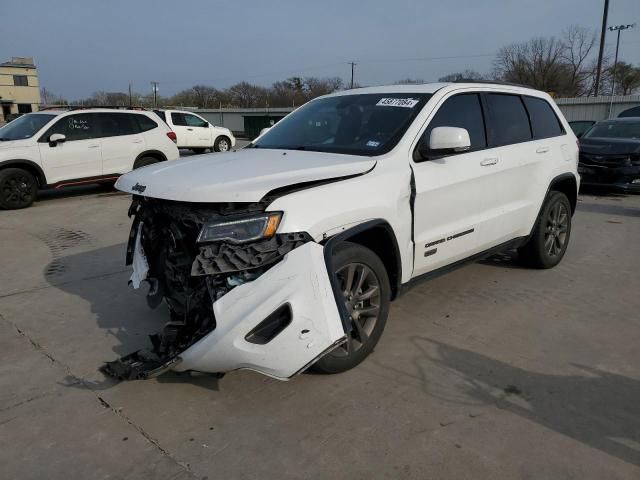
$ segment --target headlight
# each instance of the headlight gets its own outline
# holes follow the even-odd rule
[[[241,243],[263,239],[271,238],[275,233],[281,220],[282,212],[271,212],[260,215],[224,221],[219,221],[212,223],[206,223],[202,228],[196,242],[201,243],[220,241],[228,241],[234,243]]]

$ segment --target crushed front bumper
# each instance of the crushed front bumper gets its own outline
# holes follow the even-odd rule
[[[304,370],[322,356],[346,340],[344,325],[328,271],[323,246],[310,241],[288,252],[281,260],[255,279],[237,286],[213,302],[214,328],[178,354],[172,356],[160,355],[151,351],[138,351],[113,362],[106,363],[102,370],[106,374],[123,379],[142,379],[154,377],[170,370],[181,372],[190,371],[213,373],[224,373],[240,369],[249,369],[284,381]],[[141,228],[138,226],[132,264],[134,269],[131,282],[135,288],[147,276],[148,264],[140,239]],[[159,342],[150,336],[154,344]]]
[[[182,361],[172,368],[177,371],[227,372],[239,369],[250,369],[278,379],[289,379],[346,339],[345,334],[325,264],[322,246],[312,241],[286,254],[284,259],[255,280],[236,287],[213,304],[217,326],[214,330],[179,355]]]

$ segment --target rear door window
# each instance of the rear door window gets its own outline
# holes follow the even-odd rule
[[[530,119],[534,138],[539,139],[559,136],[565,133],[560,122],[552,108],[547,101],[539,98],[525,96],[523,97]]]
[[[100,122],[102,127],[102,136],[107,137],[131,135],[139,133],[139,126],[132,114],[126,113],[99,113]]]
[[[521,98],[517,95],[488,93],[486,97],[490,112],[489,127],[489,143],[491,147],[513,144],[528,141],[532,139],[531,129],[528,116]]]
[[[486,139],[484,118],[479,95],[475,93],[461,94],[448,98],[438,110],[428,126],[423,136],[423,141],[428,143],[430,138],[431,132],[435,127],[454,127],[463,128],[467,130],[469,134],[471,145],[471,150],[478,150],[486,148],[487,144]]]
[[[171,112],[171,116],[172,124],[176,126],[185,126],[187,125],[185,117],[185,115],[181,113],[175,112]]]

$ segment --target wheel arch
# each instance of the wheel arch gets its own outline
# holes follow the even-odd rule
[[[402,268],[400,252],[394,230],[386,220],[376,219],[359,224],[329,238],[324,245],[324,253],[329,273],[333,272],[332,257],[335,247],[344,242],[349,242],[361,245],[371,250],[381,259],[389,277],[391,288],[391,300],[396,299],[401,290]],[[335,295],[337,285],[337,279],[331,278],[335,276],[330,274]]]
[[[30,173],[35,177],[39,187],[41,188],[47,185],[46,177],[41,167],[36,163],[30,160],[24,159],[17,159],[13,160],[9,160],[0,162],[0,170],[8,168],[22,168]]]
[[[136,162],[142,158],[147,157],[151,157],[156,159],[159,161],[166,161],[167,157],[161,151],[157,150],[146,150],[138,155],[135,159],[134,162],[134,166]]]
[[[564,193],[567,197],[571,206],[571,213],[574,214],[576,209],[577,204],[578,186],[574,173],[564,173],[554,178],[550,183],[547,193],[547,195],[552,191],[558,191]]]

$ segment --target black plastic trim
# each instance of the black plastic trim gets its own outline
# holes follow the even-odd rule
[[[7,160],[0,162],[0,169],[4,168],[24,166],[28,166],[34,169],[37,173],[37,178],[38,182],[41,187],[46,185],[46,177],[41,167],[36,163],[30,160],[24,159],[13,159],[11,160]]]
[[[354,236],[368,230],[381,227],[389,233],[392,239],[394,245],[397,271],[397,287],[396,292],[400,293],[402,274],[402,267],[400,253],[395,234],[389,223],[382,219],[374,219],[355,226],[331,237],[324,245],[324,258],[333,292],[343,325],[344,331],[348,333],[351,331],[351,323],[349,320],[349,315],[344,302],[343,294],[340,288],[333,264],[333,253],[336,246]]]
[[[158,157],[158,156],[162,159],[159,161],[166,161],[167,159],[166,157],[161,151],[157,150],[148,150],[143,152],[137,156],[134,162],[142,158],[146,156],[151,156]]]
[[[285,328],[291,324],[293,314],[289,303],[285,303],[276,309],[250,331],[246,334],[245,339],[247,342],[258,345],[264,345],[270,342],[282,332]]]
[[[526,241],[528,237],[519,237],[503,243],[496,246],[463,259],[413,278],[408,282],[402,285],[401,290],[401,294],[405,293],[416,285],[435,278],[457,269],[471,263],[473,263],[510,248],[515,248],[521,245]]]

